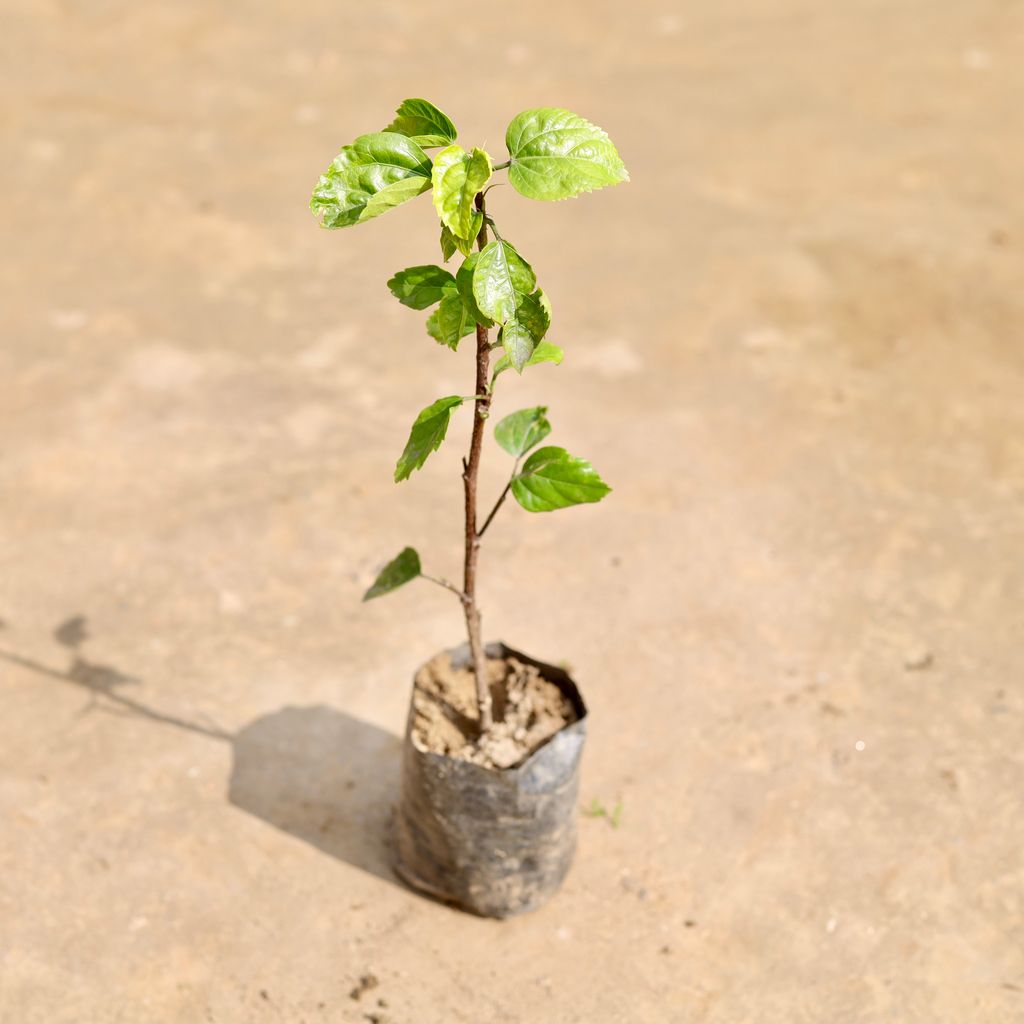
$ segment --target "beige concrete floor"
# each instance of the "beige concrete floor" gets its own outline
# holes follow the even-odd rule
[[[909,1024],[1007,1024],[1024,1020],[1024,626],[1024,296],[1024,10],[1003,0],[664,2],[480,5],[84,0],[7,0],[0,15],[3,80],[0,468],[0,1020],[5,1024],[388,1021],[392,1024]],[[414,666],[461,635],[453,599],[423,584],[363,608],[357,599],[381,562],[411,542],[440,574],[458,573],[462,419],[424,471],[398,489],[389,478],[413,414],[435,397],[471,388],[470,356],[441,351],[383,287],[396,268],[435,259],[435,218],[426,198],[351,232],[319,232],[305,205],[314,179],[345,140],[381,125],[404,96],[427,95],[454,116],[464,140],[500,150],[506,121],[524,107],[563,104],[607,127],[631,168],[633,184],[563,204],[535,204],[502,187],[491,206],[552,297],[565,364],[509,380],[499,409],[549,403],[557,442],[593,459],[616,491],[603,505],[539,517],[503,510],[483,555],[486,633],[575,668],[594,710],[581,797],[624,806],[621,828],[582,816],[579,860],[562,894],[540,913],[502,924],[470,918],[417,898],[391,880],[384,832],[396,785],[398,741]],[[504,456],[489,444],[484,490],[501,487]],[[356,1003],[348,993],[367,971],[381,983]]]

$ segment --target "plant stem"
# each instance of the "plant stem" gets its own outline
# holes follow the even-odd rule
[[[478,538],[482,538],[488,527],[502,505],[511,487],[511,479],[509,480],[491,511],[485,520],[483,525],[479,530],[477,534]]]
[[[482,736],[492,725],[492,704],[487,675],[486,659],[481,637],[481,618],[476,599],[476,578],[480,540],[476,527],[477,505],[477,484],[484,426],[489,410],[491,398],[487,388],[490,352],[488,329],[478,324],[476,328],[476,372],[474,418],[469,453],[464,463],[463,477],[465,500],[465,559],[464,564],[463,603],[476,688],[479,727]],[[486,219],[477,237],[478,250],[482,250],[487,242]],[[478,193],[475,201],[477,209],[487,217],[483,193]]]

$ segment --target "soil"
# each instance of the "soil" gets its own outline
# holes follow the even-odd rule
[[[494,723],[484,736],[479,735],[474,678],[470,667],[453,667],[449,653],[442,652],[425,665],[416,676],[413,697],[415,712],[413,739],[420,748],[496,769],[513,768],[577,718],[572,704],[555,684],[544,678],[536,666],[527,664],[514,657],[486,660],[493,706]]]

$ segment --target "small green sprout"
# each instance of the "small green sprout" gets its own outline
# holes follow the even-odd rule
[[[596,796],[588,806],[584,808],[582,813],[589,818],[605,818],[612,829],[618,829],[621,823],[624,806],[622,799],[618,799],[610,812]]]

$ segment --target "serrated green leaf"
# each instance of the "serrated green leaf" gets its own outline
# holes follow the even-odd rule
[[[553,108],[538,108],[522,112],[508,125],[506,143],[510,155],[509,180],[515,189],[528,198],[547,201],[564,199],[629,180],[628,173],[614,145],[603,130],[568,110]]]
[[[547,407],[540,406],[517,411],[503,418],[495,428],[494,435],[497,442],[506,452],[518,458],[541,442],[551,431],[551,426],[546,417]]]
[[[477,256],[472,285],[478,307],[485,315],[501,323],[516,315],[522,296],[532,293],[536,287],[536,277],[530,265],[522,258],[511,244],[502,240],[491,241]]]
[[[491,160],[486,152],[476,147],[469,154],[461,146],[453,145],[444,149],[435,156],[432,175],[433,191],[433,204],[441,222],[447,226],[456,238],[471,242],[474,237],[472,230],[476,212],[474,206],[475,197],[491,177]]]
[[[512,366],[520,374],[535,349],[535,339],[525,324],[513,317],[500,328],[499,338],[505,354]]]
[[[467,239],[456,239],[457,246],[464,256],[469,256],[473,250],[473,246],[476,242],[483,224],[483,214],[478,211],[475,211],[473,217],[470,234]]]
[[[587,461],[570,455],[565,449],[553,445],[539,449],[529,456],[518,475],[511,482],[512,494],[524,509],[531,512],[550,511],[582,503],[598,502],[611,490]]]
[[[480,312],[502,324],[500,339],[512,366],[520,373],[551,323],[545,301],[540,291],[535,292],[536,278],[532,269],[510,244],[500,239],[490,243],[479,253],[473,274],[473,292]]]
[[[543,338],[550,326],[551,306],[542,290],[538,290],[528,295],[524,295],[521,299],[517,315],[517,319],[526,325],[537,343]]]
[[[509,318],[502,327],[500,337],[503,348],[513,367],[520,373],[528,362],[539,343],[547,331],[550,323],[548,308],[544,303],[542,294],[539,290],[534,293],[522,296],[517,313],[514,317]]]
[[[441,300],[445,290],[455,288],[456,284],[455,277],[448,271],[436,265],[423,265],[407,268],[396,273],[387,283],[389,290],[405,306],[419,310],[428,308]]]
[[[437,309],[427,320],[427,332],[440,343],[456,351],[461,338],[475,331],[475,323],[471,311],[467,309],[462,296],[453,288],[445,292]]]
[[[470,253],[463,262],[456,274],[456,282],[458,290],[476,322],[490,329],[494,322],[481,311],[478,307],[473,289],[473,279],[479,253]]]
[[[427,333],[440,344],[444,343],[442,338],[438,321],[438,311],[436,308],[428,317],[425,323]]]
[[[474,212],[470,236],[465,239],[459,238],[453,234],[447,225],[442,225],[440,239],[443,258],[445,262],[458,250],[465,257],[470,256],[483,223],[483,215],[478,212]]]
[[[449,396],[436,401],[421,411],[414,423],[404,450],[397,463],[394,476],[396,483],[408,478],[413,471],[422,467],[430,454],[439,448],[446,434],[452,410],[464,403],[461,396]]]
[[[403,551],[384,567],[373,584],[365,593],[362,598],[364,602],[392,591],[421,575],[421,566],[420,559],[416,550],[407,546]]]
[[[418,177],[411,177],[387,186],[369,197],[362,214],[359,218],[361,222],[374,218],[426,191],[420,183]]]
[[[457,250],[456,240],[447,226],[442,224],[439,241],[443,259],[446,263]]]
[[[315,187],[310,204],[312,211],[321,218],[323,228],[338,228],[350,226],[377,216],[425,191],[430,187],[431,161],[422,148],[409,138],[393,132],[382,132],[361,136],[350,145],[343,148]]]
[[[561,364],[564,354],[561,348],[547,341],[542,341],[536,347],[525,365],[530,366],[545,363]],[[507,355],[503,355],[496,363],[493,371],[491,383],[503,372],[512,366],[511,362]]]
[[[457,134],[454,124],[444,113],[426,99],[405,99],[396,110],[397,117],[383,130],[407,136],[423,147],[447,146],[455,141]]]

